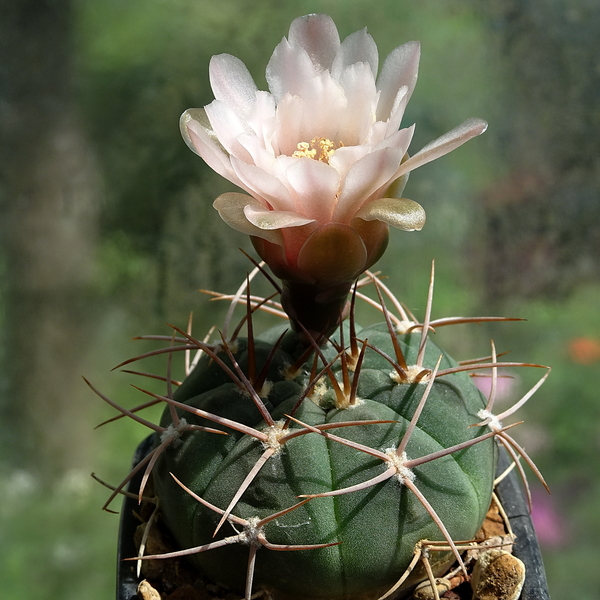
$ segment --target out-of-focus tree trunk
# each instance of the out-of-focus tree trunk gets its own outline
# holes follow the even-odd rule
[[[13,462],[37,466],[50,473],[83,466],[89,457],[89,411],[92,404],[81,380],[89,332],[93,269],[92,256],[96,243],[97,200],[96,171],[78,119],[77,107],[73,96],[72,9],[70,0],[0,0],[0,206],[2,213],[0,225],[4,286],[3,362],[1,410],[4,457]]]

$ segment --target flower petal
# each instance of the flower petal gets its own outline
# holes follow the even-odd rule
[[[340,46],[340,38],[334,22],[328,15],[320,14],[310,14],[294,20],[291,24],[288,37],[290,44],[299,46],[305,50],[318,71],[330,69]]]
[[[381,198],[371,202],[364,206],[356,213],[356,217],[367,221],[371,221],[375,220],[384,222],[394,227],[407,231],[421,230],[425,223],[426,217],[424,209],[416,202],[405,198]]]
[[[273,138],[273,148],[278,149],[280,153],[290,156],[298,149],[298,142],[309,142],[314,138],[325,138],[334,141],[338,141],[338,133],[341,121],[345,113],[346,105],[346,99],[343,88],[334,80],[327,71],[303,82],[296,95],[287,94],[282,98],[277,107],[275,131]]]
[[[339,132],[341,121],[346,113],[347,101],[344,91],[340,84],[335,81],[329,72],[325,71],[305,82],[299,94],[304,102],[304,107],[300,132],[301,139],[297,141],[309,141],[315,138],[324,138],[334,141],[339,141]]]
[[[302,141],[309,141],[301,138],[301,130],[303,125],[304,109],[304,101],[297,95],[286,94],[277,105],[275,131],[273,138],[273,147],[275,152],[279,155],[285,155],[290,156],[298,149],[297,144]]]
[[[283,183],[274,175],[255,165],[245,163],[233,157],[231,163],[234,171],[242,183],[244,188],[256,198],[261,198],[275,211],[289,210],[293,209],[293,202],[290,193]]]
[[[263,91],[256,92],[256,101],[251,111],[246,118],[247,123],[257,137],[263,147],[274,157],[275,151],[272,145],[276,122],[276,105],[274,97],[270,93]]]
[[[204,108],[191,108],[183,112],[180,118],[180,129],[183,139],[191,150],[200,156],[198,149],[194,143],[190,135],[190,130],[194,131],[199,138],[201,130],[204,136],[220,149],[221,153],[228,155],[220,143],[217,136],[213,130]]]
[[[317,71],[306,51],[300,48],[294,47],[284,38],[276,47],[266,67],[266,78],[269,89],[278,103],[287,93],[293,95],[297,95],[300,87],[305,80],[315,76]]]
[[[371,152],[372,148],[367,145],[358,145],[354,146],[346,146],[339,148],[333,153],[329,159],[329,165],[335,168],[338,172],[340,176],[340,181],[344,180],[350,168],[359,160]]]
[[[397,175],[401,175],[438,158],[450,152],[463,144],[469,140],[483,133],[487,128],[487,122],[481,119],[475,118],[467,120],[457,127],[431,142],[401,165],[398,171]]]
[[[344,91],[346,99],[346,105],[340,125],[340,129],[336,137],[347,146],[354,146],[364,143],[369,133],[373,122],[379,94],[376,89],[374,75],[367,63],[357,63],[346,68],[341,75],[339,81]]]
[[[250,163],[252,157],[238,141],[239,136],[246,134],[251,133],[251,129],[238,114],[235,110],[225,103],[218,100],[215,100],[205,107],[206,112],[214,132],[221,144],[229,154],[234,155]]]
[[[347,223],[361,206],[365,202],[381,187],[387,185],[396,172],[404,153],[402,149],[388,147],[368,154],[354,164],[348,172],[343,184],[333,216],[334,221]]]
[[[272,243],[281,245],[283,242],[281,231],[277,230],[264,230],[251,223],[246,216],[244,210],[248,205],[259,209],[263,209],[259,202],[251,197],[244,194],[236,193],[225,193],[220,196],[214,201],[213,206],[219,213],[224,222],[234,229],[243,233],[265,239]]]
[[[228,54],[212,56],[209,66],[209,75],[211,87],[216,98],[232,107],[240,116],[245,117],[252,109],[256,100],[256,93],[258,89],[252,77],[244,63],[240,59]]]
[[[271,211],[248,203],[244,208],[244,214],[250,223],[262,230],[276,230],[284,228],[296,227],[305,225],[315,221],[312,219],[304,218],[296,213],[288,211]]]
[[[288,187],[295,205],[295,211],[308,218],[317,219],[321,224],[331,220],[331,214],[338,191],[340,182],[339,174],[335,169],[326,163],[308,158],[291,159],[291,164],[285,171]]]
[[[212,130],[204,109],[188,109],[182,115],[180,119],[180,127],[183,139],[191,150],[203,158],[207,165],[219,174],[239,186],[239,181],[231,166],[229,153],[225,150]]]
[[[409,99],[408,86],[402,86],[399,90],[392,107],[385,132],[385,136],[391,135],[399,129]]]
[[[397,130],[383,139],[383,140],[374,146],[374,150],[377,150],[388,147],[392,147],[396,148],[401,152],[403,157],[407,151],[413,136],[415,128],[414,124],[409,127]]]
[[[342,43],[333,62],[331,69],[331,73],[336,80],[339,80],[341,75],[348,66],[358,63],[363,63],[368,64],[375,78],[378,71],[378,51],[377,46],[372,37],[367,33],[367,29],[365,28],[349,35]]]
[[[275,159],[273,153],[266,149],[264,147],[261,141],[255,134],[243,134],[238,137],[236,141],[245,152],[247,152],[250,159],[246,159],[247,164],[253,164],[268,171],[271,165]],[[243,161],[245,156],[240,156]],[[237,157],[231,156],[232,159]]]
[[[416,84],[420,54],[420,42],[412,41],[399,46],[390,53],[385,60],[380,74],[377,81],[377,88],[382,91],[377,110],[377,120],[386,121],[389,117],[399,89],[405,84],[408,89],[408,101]]]

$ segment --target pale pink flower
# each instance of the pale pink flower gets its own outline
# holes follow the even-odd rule
[[[487,129],[485,121],[472,118],[409,157],[407,152],[415,127],[398,128],[416,82],[420,52],[419,42],[409,42],[393,50],[384,62],[378,77],[378,48],[366,29],[353,33],[341,42],[334,22],[327,15],[309,15],[293,20],[288,36],[275,49],[265,71],[269,92],[259,90],[243,62],[227,53],[213,57],[210,63],[210,82],[216,99],[203,109],[190,109],[181,116],[181,128],[185,141],[210,167],[249,194],[225,193],[213,203],[223,220],[235,229],[250,235],[257,251],[279,277],[285,281],[326,287],[351,282],[380,257],[387,244],[389,225],[409,231],[423,228],[426,213],[418,203],[399,197],[410,171],[447,153]]]

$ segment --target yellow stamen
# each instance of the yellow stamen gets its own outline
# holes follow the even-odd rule
[[[331,156],[337,149],[344,145],[340,142],[337,146],[337,148],[335,143],[327,138],[315,137],[310,142],[301,142],[297,144],[297,150],[292,155],[292,157],[299,158],[309,158],[323,162],[328,163]]]

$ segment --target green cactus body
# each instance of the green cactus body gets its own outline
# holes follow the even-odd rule
[[[289,414],[308,426],[378,420],[388,422],[357,424],[321,432],[306,432],[306,425],[287,420],[287,433],[304,430],[304,434],[291,438],[270,456],[231,510],[234,516],[254,522],[299,503],[303,496],[341,490],[373,479],[390,467],[381,458],[341,443],[333,435],[384,452],[398,447],[427,387],[425,382],[399,383],[389,374],[394,371],[388,359],[367,346],[356,389],[358,401],[346,408],[337,408],[330,382],[320,383],[298,406],[298,401],[308,381],[313,359],[308,360],[302,373],[292,379],[285,369],[296,361],[302,349],[295,334],[288,332],[274,354],[270,353],[280,328],[253,342],[252,360],[259,371],[268,359],[268,384],[263,387],[263,401],[274,421],[285,422]],[[444,535],[423,505],[397,474],[366,488],[333,496],[317,497],[264,525],[263,533],[270,544],[289,545],[337,544],[328,547],[283,551],[259,547],[254,568],[254,586],[272,590],[277,598],[377,598],[396,582],[410,563],[416,545],[421,539],[444,540]],[[185,432],[159,456],[153,474],[163,518],[182,548],[192,548],[239,534],[240,526],[225,521],[216,537],[212,537],[221,515],[203,505],[173,480],[170,473],[201,498],[224,510],[267,447],[259,439],[180,410],[187,423],[221,428],[228,436],[203,431]],[[472,539],[483,521],[491,499],[497,446],[491,437],[459,451],[415,466],[410,472],[414,485],[425,497],[454,540]],[[408,459],[419,459],[487,433],[484,427],[472,427],[486,402],[467,374],[458,371],[435,379],[405,449]],[[268,427],[250,396],[242,392],[219,365],[205,356],[175,394],[177,401],[264,431]],[[244,590],[248,565],[249,545],[242,542],[190,555],[192,562],[213,581],[240,592]],[[356,337],[392,357],[395,351],[386,324],[361,330]],[[456,367],[456,363],[428,340],[421,368],[432,370],[442,354],[440,370]],[[396,336],[408,365],[415,364],[421,339],[420,331]],[[247,340],[237,340],[234,357],[240,368],[247,373],[249,357]],[[339,358],[331,368],[339,381],[351,373]],[[339,351],[330,344],[322,350],[328,362],[335,358]],[[171,422],[171,413],[166,409],[161,425],[166,428]],[[448,556],[441,553],[436,560],[447,563]]]

